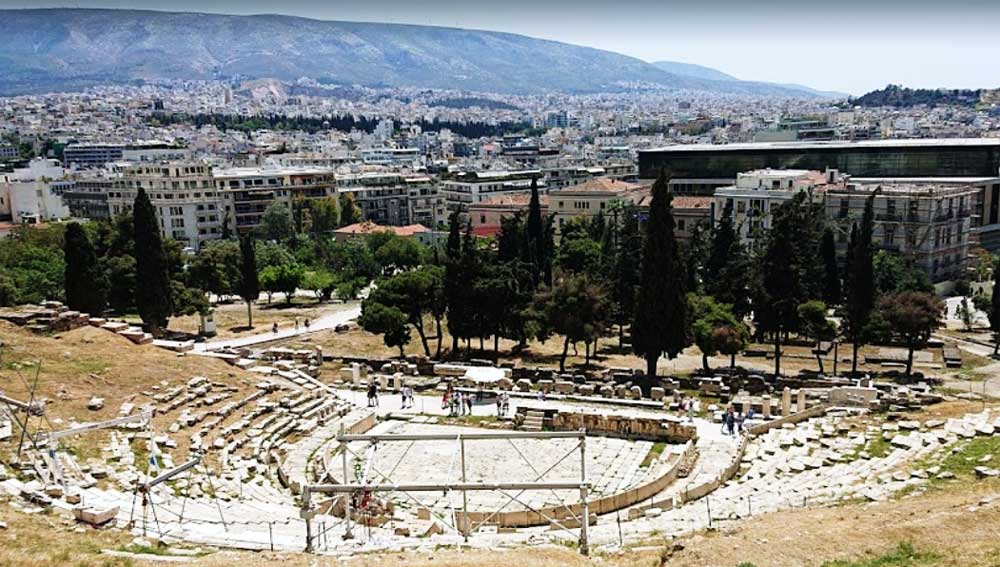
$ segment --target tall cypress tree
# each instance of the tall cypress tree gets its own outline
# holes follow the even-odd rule
[[[735,228],[732,217],[732,205],[726,204],[718,224],[713,230],[709,254],[705,263],[703,280],[705,292],[719,302],[731,305],[734,313],[740,319],[750,313],[748,297],[750,284],[749,279],[750,270],[748,264],[747,253]]]
[[[1000,262],[995,262],[994,265],[993,277],[994,283],[993,282],[990,310],[988,317],[991,329],[994,335],[994,342],[995,344],[993,354],[996,355],[1000,344]]]
[[[824,283],[823,300],[827,305],[832,306],[840,304],[842,297],[840,274],[837,263],[836,254],[835,239],[833,231],[829,227],[824,231],[821,246],[821,252],[824,268]]]
[[[452,338],[452,356],[457,355],[461,328],[460,320],[465,316],[462,303],[461,288],[465,283],[461,281],[462,240],[460,222],[460,207],[450,214],[449,225],[449,233],[446,245],[446,250],[444,292],[447,315],[448,328]]]
[[[641,237],[638,221],[638,212],[634,206],[629,206],[622,209],[622,220],[613,228],[617,233],[612,269],[613,275],[612,295],[615,306],[615,318],[619,328],[619,348],[622,348],[624,341],[624,328],[629,322],[635,310],[636,288],[639,281],[639,271],[641,263]]]
[[[64,282],[67,305],[72,309],[90,314],[96,317],[102,314],[106,306],[103,278],[99,269],[95,251],[87,234],[79,223],[73,222],[67,226],[64,239],[64,253],[65,259]]]
[[[674,220],[672,214],[672,194],[668,186],[669,178],[663,170],[653,186],[649,218],[645,227],[645,239],[643,246],[641,273],[632,329],[632,346],[635,353],[645,359],[648,386],[655,379],[657,362],[660,356],[664,354],[671,359],[677,356],[688,343],[687,306],[684,269],[674,234]]]
[[[256,259],[255,245],[252,237],[248,235],[240,240],[241,263],[240,268],[241,279],[239,292],[241,297],[247,304],[248,320],[248,327],[253,328],[252,308],[254,300],[256,301],[260,293],[260,287],[259,283]]]
[[[166,255],[155,210],[144,190],[140,188],[133,207],[133,217],[135,240],[137,285],[136,292],[136,307],[145,325],[154,335],[166,328],[172,309],[171,292]]]
[[[527,260],[531,266],[532,276],[536,286],[540,284],[544,278],[545,248],[545,228],[541,212],[540,198],[537,183],[537,178],[532,178],[531,193],[526,224],[526,229],[528,245],[527,250],[528,256]]]
[[[848,266],[848,271],[845,278],[845,307],[844,312],[845,334],[852,344],[852,373],[856,373],[859,349],[866,339],[872,311],[874,307],[876,294],[874,279],[872,238],[874,222],[874,202],[879,189],[876,189],[866,200],[861,226],[852,228]]]

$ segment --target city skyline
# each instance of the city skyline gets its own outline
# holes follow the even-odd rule
[[[991,78],[1000,66],[1000,41],[990,35],[990,23],[1000,16],[1000,6],[976,0],[959,0],[943,7],[930,3],[880,2],[876,7],[852,0],[830,7],[780,1],[749,7],[730,0],[655,3],[639,0],[615,3],[593,2],[585,5],[550,2],[542,5],[510,0],[502,11],[484,3],[466,4],[459,13],[445,2],[434,0],[414,5],[397,1],[325,3],[307,0],[293,0],[277,6],[261,1],[239,2],[220,0],[208,4],[190,1],[84,0],[67,7],[141,9],[234,14],[279,14],[320,19],[442,26],[508,32],[618,52],[650,62],[665,60],[705,65],[744,80],[802,84],[814,88],[858,95],[891,83],[917,88],[992,88]],[[65,2],[27,2],[0,0],[0,8],[66,7]]]

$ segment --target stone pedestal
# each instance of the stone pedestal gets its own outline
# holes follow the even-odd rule
[[[805,411],[806,407],[806,391],[800,388],[797,392],[796,409],[796,413]]]
[[[380,391],[385,392],[388,388],[388,375],[382,374],[378,377],[379,381],[379,387]]]
[[[783,390],[782,395],[782,417],[787,417],[791,412],[791,392],[790,388],[786,386]]]
[[[769,419],[771,416],[771,397],[766,394],[761,397],[762,407],[762,414],[765,419]]]

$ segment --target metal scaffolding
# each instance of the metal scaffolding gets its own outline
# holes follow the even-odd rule
[[[509,432],[422,434],[345,434],[342,426],[337,438],[342,450],[342,484],[323,484],[307,485],[302,488],[301,515],[306,525],[306,552],[314,551],[313,540],[325,534],[313,535],[311,521],[315,514],[312,505],[312,494],[328,494],[343,495],[345,532],[344,539],[351,539],[352,503],[353,494],[398,492],[418,506],[424,506],[412,494],[419,492],[461,492],[463,522],[452,523],[428,509],[429,513],[440,523],[461,534],[467,541],[470,534],[491,520],[513,501],[537,514],[554,526],[569,533],[574,533],[558,520],[531,506],[520,498],[525,492],[535,490],[552,491],[573,520],[580,524],[579,541],[581,554],[589,554],[589,495],[591,488],[586,472],[586,430],[557,432]],[[394,481],[391,476],[409,452],[409,446],[394,467],[385,474],[375,467],[372,456],[379,443],[394,442],[409,442],[410,446],[420,441],[456,441],[460,465],[460,479],[454,482],[401,484]],[[534,480],[526,482],[467,482],[465,446],[466,441],[487,441],[506,440],[534,473]],[[578,443],[552,465],[540,472],[512,441],[520,439],[555,439],[560,438],[578,439]],[[474,525],[468,513],[468,495],[470,491],[490,491],[499,493],[506,498],[505,503]],[[581,473],[579,480],[565,481],[542,481],[545,476],[578,450],[580,455]],[[350,442],[367,442],[369,449],[366,467],[359,482],[349,483],[348,453],[361,460],[361,457],[349,447]],[[556,494],[555,490],[579,490],[581,515],[577,516],[566,502]],[[371,472],[378,478],[379,482],[369,482]]]

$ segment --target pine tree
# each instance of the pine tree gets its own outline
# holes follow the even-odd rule
[[[828,228],[824,232],[821,247],[821,254],[824,266],[824,286],[823,299],[826,304],[832,306],[840,304],[842,297],[840,274],[837,263],[835,242],[835,238],[832,229]]]
[[[873,262],[872,238],[874,221],[874,202],[878,189],[867,198],[860,228],[854,226],[852,230],[845,285],[844,320],[845,333],[852,345],[852,373],[857,373],[858,352],[866,337],[871,316],[875,303],[875,288]]]
[[[160,232],[160,228],[154,208],[144,190],[140,188],[133,207],[135,242],[137,284],[136,291],[136,307],[146,327],[155,335],[166,328],[170,315],[173,310],[167,260]]]
[[[646,360],[647,385],[651,385],[656,376],[656,368],[659,357],[664,354],[671,359],[677,356],[688,344],[687,305],[684,269],[674,234],[674,221],[672,213],[672,194],[668,186],[669,178],[663,170],[653,186],[649,218],[645,226],[645,240],[643,246],[641,274],[632,330],[632,346],[635,353]]]
[[[256,259],[256,253],[254,241],[249,235],[240,240],[241,263],[240,268],[241,278],[240,282],[239,295],[243,298],[247,305],[248,319],[248,327],[252,329],[253,325],[252,310],[253,302],[256,301],[260,293],[260,289]]]
[[[104,279],[100,270],[94,248],[84,229],[79,223],[73,222],[68,225],[65,232],[64,243],[65,268],[64,272],[66,303],[72,309],[90,314],[96,317],[102,314],[106,306]]]

